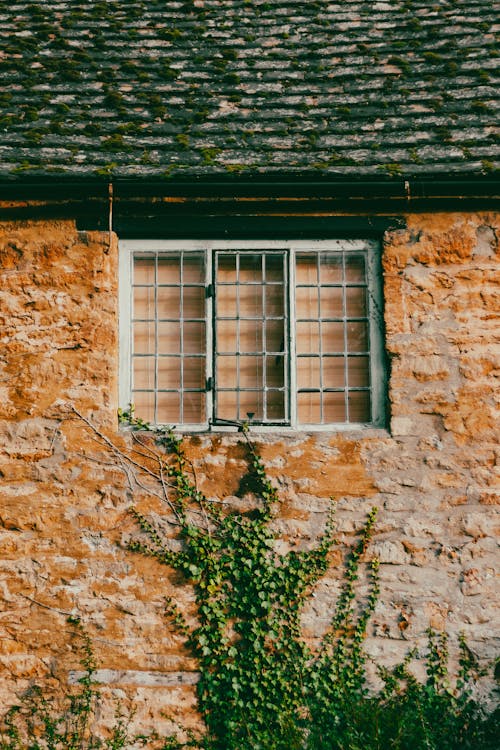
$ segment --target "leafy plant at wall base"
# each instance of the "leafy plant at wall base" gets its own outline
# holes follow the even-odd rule
[[[43,688],[38,685],[34,686],[21,696],[18,703],[10,708],[0,720],[0,750],[119,750],[129,746],[136,739],[131,736],[129,731],[130,715],[123,714],[117,705],[114,722],[106,739],[102,739],[95,734],[94,724],[100,701],[99,693],[94,686],[94,677],[97,666],[90,639],[77,617],[68,617],[68,623],[79,638],[83,654],[80,663],[84,670],[84,674],[75,690],[69,692],[60,700],[45,697]]]

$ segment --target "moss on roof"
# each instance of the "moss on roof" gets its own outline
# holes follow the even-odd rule
[[[497,14],[491,0],[393,0],[389,2],[273,0],[190,0],[175,2],[160,0],[113,0],[75,3],[65,0],[21,2],[14,0],[0,10],[0,130],[0,176],[27,171],[40,176],[55,169],[72,176],[195,176],[228,174],[235,171],[263,175],[310,172],[344,178],[396,175],[480,174],[498,167],[498,66],[495,42]]]

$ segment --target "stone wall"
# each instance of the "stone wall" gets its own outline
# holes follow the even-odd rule
[[[163,618],[163,597],[171,593],[190,604],[160,564],[125,550],[121,544],[134,529],[127,510],[131,501],[124,479],[81,420],[69,411],[72,404],[110,438],[127,443],[116,427],[117,387],[117,241],[105,233],[79,233],[71,221],[0,224],[1,307],[0,312],[0,595],[3,601],[0,622],[0,705],[7,705],[31,682],[45,678],[55,688],[79,662],[73,637],[65,621],[67,613],[79,613],[92,639],[102,667],[98,675],[105,693],[135,700],[137,725],[144,730],[169,726],[161,711],[183,718],[193,702],[196,665]],[[408,215],[406,229],[386,234],[384,245],[386,343],[390,366],[390,421],[389,430],[257,436],[264,459],[280,489],[284,504],[276,521],[285,545],[311,545],[324,525],[331,494],[336,498],[339,538],[349,544],[371,505],[379,506],[378,532],[372,547],[381,560],[381,598],[370,627],[369,651],[387,663],[399,661],[413,643],[424,644],[427,625],[457,633],[463,629],[474,652],[487,659],[495,655],[495,535],[498,531],[498,434],[495,430],[497,360],[493,341],[498,328],[498,217],[490,214]],[[236,434],[193,437],[189,449],[206,495],[233,499],[245,460]],[[339,581],[340,552],[335,553],[330,571],[304,614],[304,631],[313,641],[327,627]]]

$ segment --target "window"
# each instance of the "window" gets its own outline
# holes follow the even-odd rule
[[[323,241],[122,241],[121,245],[120,312],[121,328],[121,404],[135,403],[136,413],[149,422],[177,425],[185,429],[202,429],[245,421],[264,426],[316,427],[383,424],[384,379],[380,280],[378,270],[377,242],[365,240]]]

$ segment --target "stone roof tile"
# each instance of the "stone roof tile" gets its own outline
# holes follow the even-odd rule
[[[238,171],[260,174],[315,172],[336,177],[452,174],[477,175],[498,168],[498,60],[495,42],[498,31],[498,6],[488,0],[396,0],[390,3],[356,0],[303,2],[298,0],[116,0],[76,2],[14,1],[0,9],[0,177],[60,173],[72,176],[100,175],[165,177],[231,174]]]

